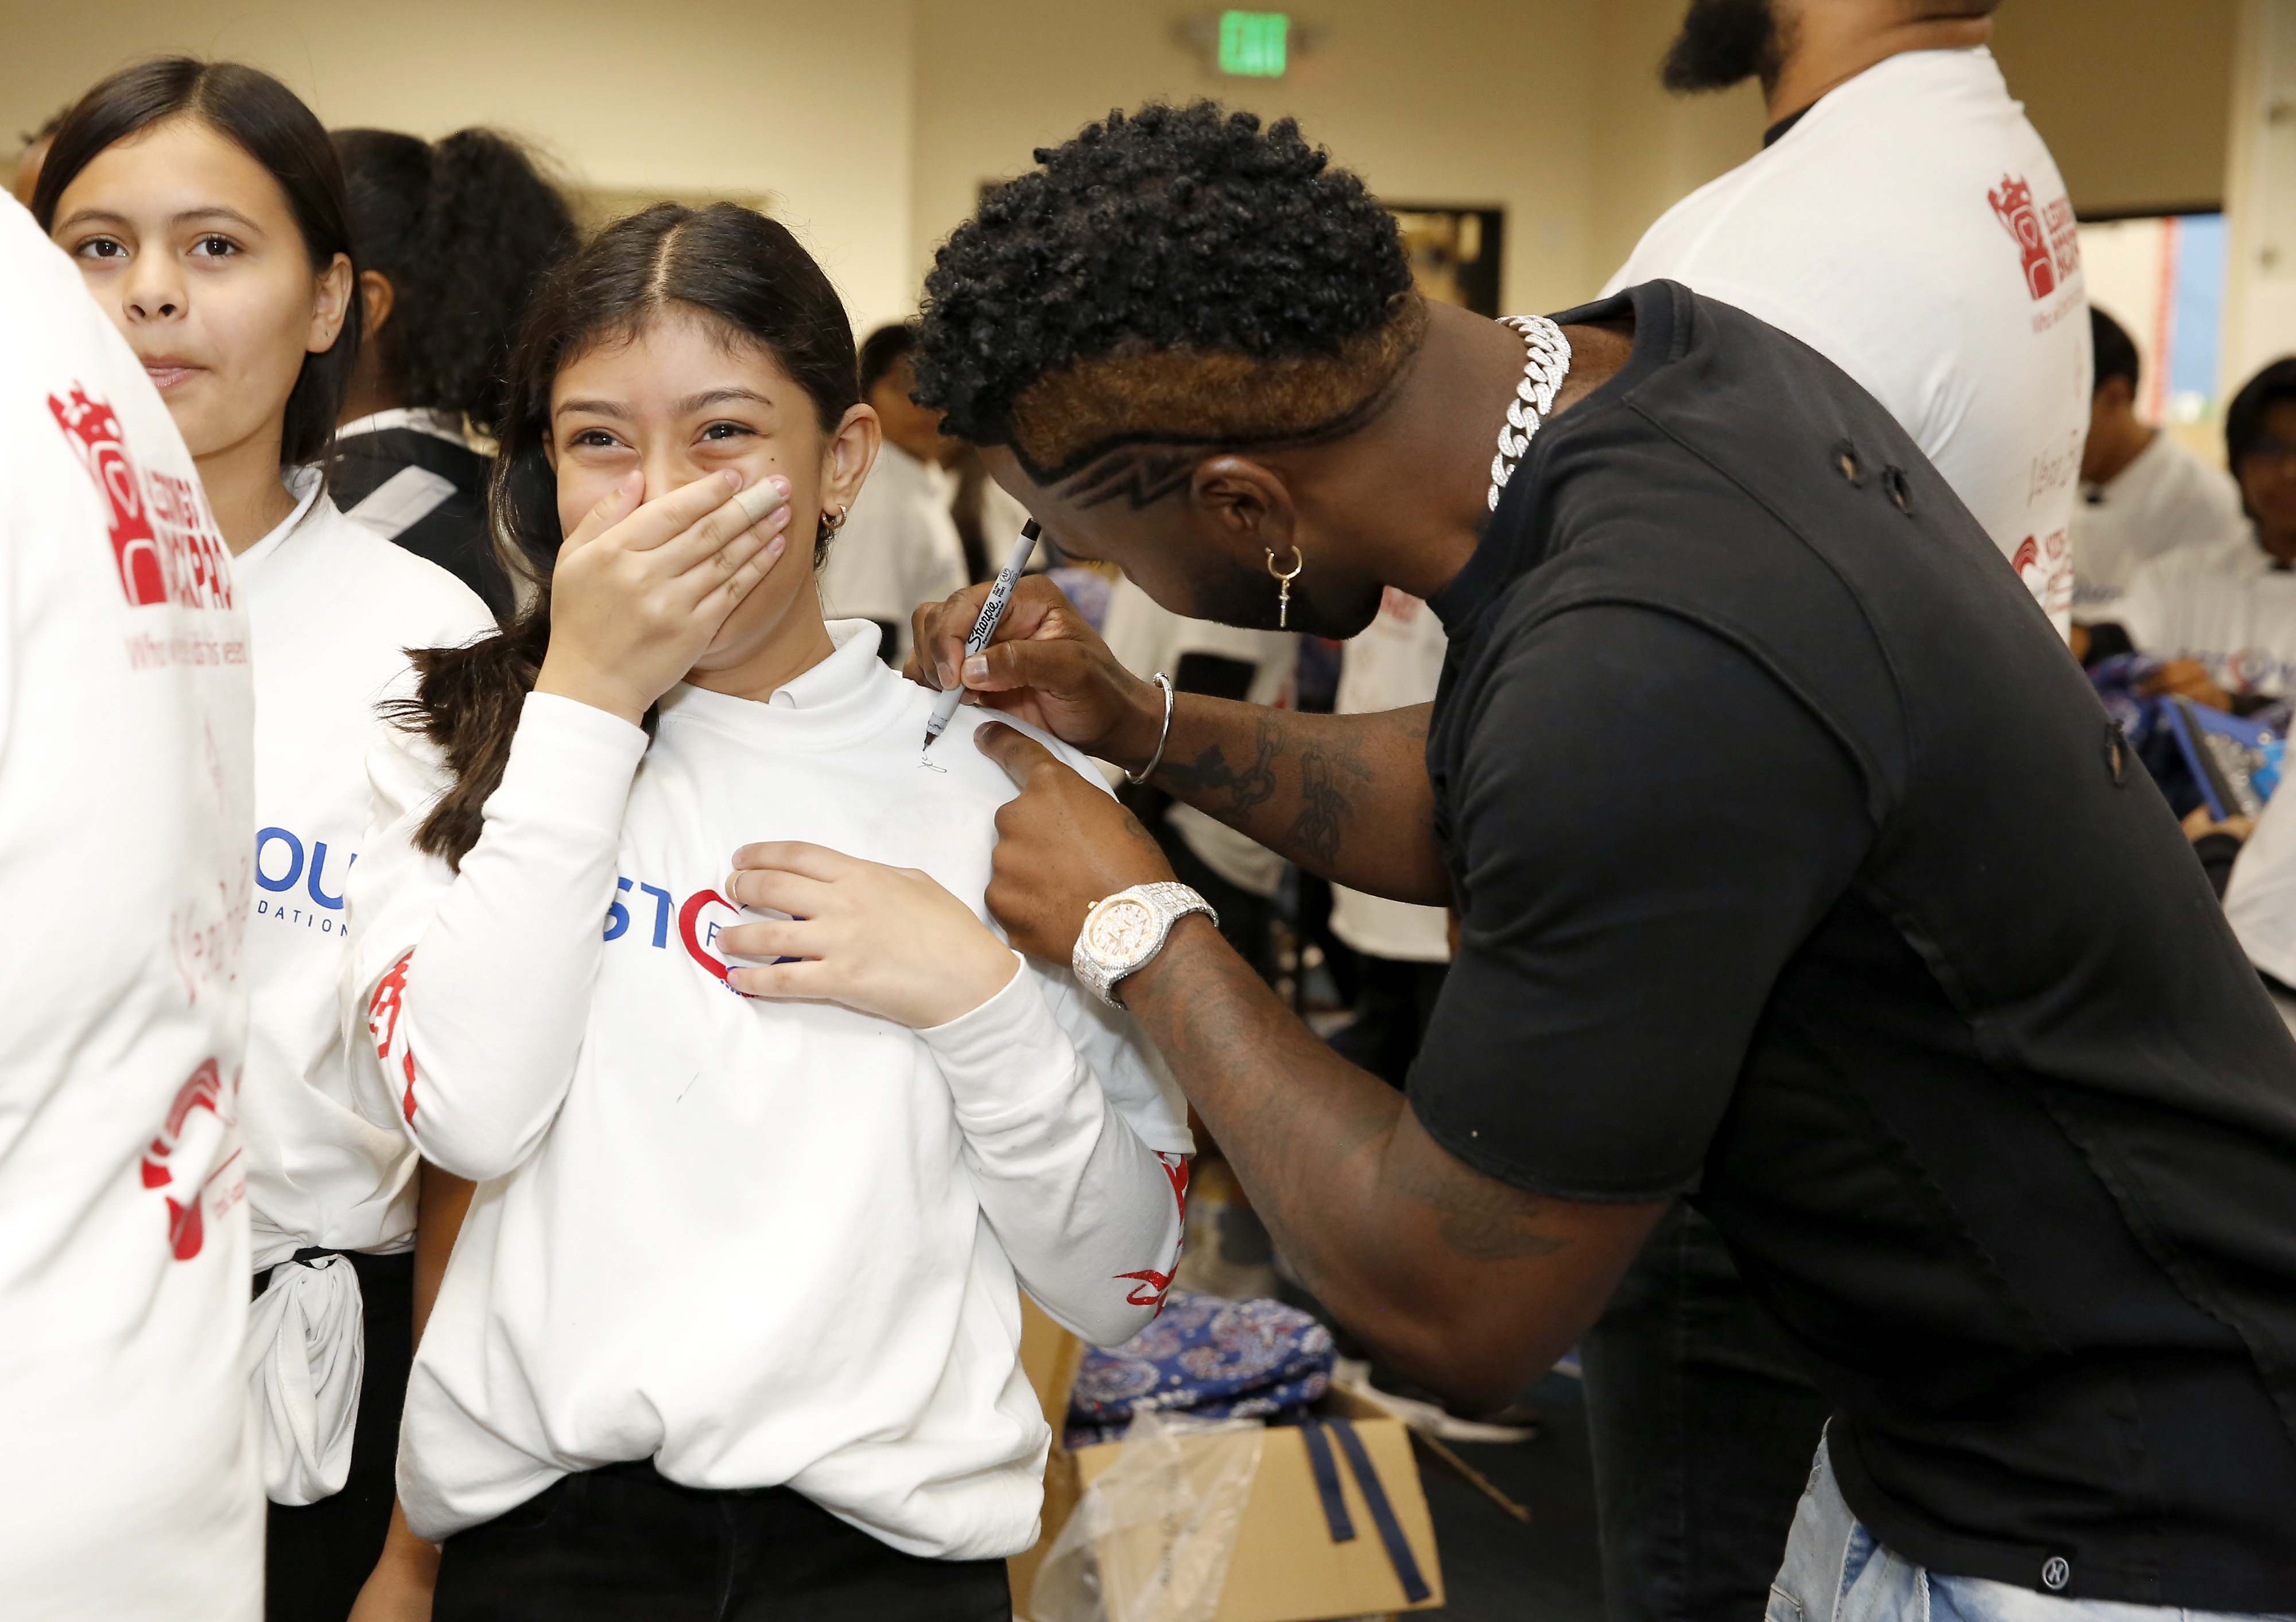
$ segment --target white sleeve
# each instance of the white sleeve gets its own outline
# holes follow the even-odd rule
[[[2255,966],[2285,984],[2296,985],[2296,791],[2284,787],[2267,804],[2233,866],[2223,902],[2226,916],[2246,954]]]
[[[1001,992],[958,1020],[918,1033],[933,1052],[950,1086],[978,1200],[1024,1286],[1054,1319],[1095,1346],[1121,1345],[1154,1319],[1178,1262],[1188,1171],[1185,1126],[1154,1126],[1160,1105],[1137,1100],[1152,1133],[1173,1146],[1160,1151],[1146,1142],[1113,1096],[1146,1076],[1116,1079],[1108,1088],[1049,1006],[1040,972],[1025,962]],[[1150,1077],[1148,1100],[1158,1094]]]
[[[367,1037],[396,1115],[423,1156],[454,1175],[481,1181],[504,1175],[527,1159],[551,1123],[570,1086],[595,982],[627,793],[648,741],[642,730],[593,707],[547,694],[529,694],[502,783],[486,803],[481,837],[452,875],[438,859],[413,854],[412,834],[432,801],[419,745],[381,750],[371,766],[379,825],[368,844],[386,863],[361,879],[358,962]]]
[[[2183,650],[2168,645],[2168,625],[2162,588],[2166,576],[2162,565],[2168,560],[2157,557],[2139,569],[2120,598],[2112,606],[2105,618],[2121,626],[2136,651],[2164,658],[2174,657]]]

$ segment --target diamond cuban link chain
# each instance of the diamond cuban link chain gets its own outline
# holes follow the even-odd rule
[[[1516,331],[1524,339],[1529,351],[1523,375],[1517,386],[1516,397],[1509,403],[1492,464],[1487,506],[1495,512],[1501,494],[1567,377],[1571,362],[1571,348],[1566,336],[1554,323],[1542,316],[1500,317],[1501,324]]]

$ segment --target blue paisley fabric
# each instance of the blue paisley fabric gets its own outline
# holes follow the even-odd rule
[[[1119,1438],[1134,1415],[1149,1411],[1180,1411],[1202,1418],[1292,1418],[1324,1394],[1336,1353],[1330,1331],[1308,1315],[1270,1299],[1235,1301],[1172,1290],[1158,1319],[1121,1348],[1088,1350],[1072,1389],[1065,1441],[1071,1449]]]

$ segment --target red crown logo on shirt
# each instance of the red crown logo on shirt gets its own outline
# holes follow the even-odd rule
[[[142,483],[127,451],[119,418],[108,403],[90,397],[83,386],[75,384],[67,401],[48,396],[48,407],[109,508],[110,537],[122,589],[130,606],[161,604],[168,600],[164,556],[144,503]]]
[[[106,504],[111,541],[122,592],[132,608],[174,603],[192,609],[230,608],[233,599],[225,548],[196,482],[189,478],[139,468],[128,452],[121,422],[109,403],[75,383],[68,398],[48,396],[50,411]]]
[[[144,1151],[141,1165],[142,1183],[146,1189],[168,1186],[176,1181],[168,1162],[180,1142],[193,1110],[202,1108],[223,1120],[224,1090],[215,1059],[203,1061],[179,1089],[159,1135]],[[191,1260],[200,1253],[203,1244],[202,1201],[209,1184],[232,1162],[228,1159],[185,1200],[167,1196],[170,1249],[176,1260]]]
[[[2037,301],[2047,297],[2056,290],[2059,276],[2052,255],[2049,235],[2034,204],[2031,186],[2025,179],[2005,175],[1999,189],[1988,192],[1988,201],[1999,221],[2017,243],[2030,296]]]

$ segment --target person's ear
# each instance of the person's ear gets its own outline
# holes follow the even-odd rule
[[[849,507],[862,487],[878,455],[882,440],[882,424],[874,408],[862,403],[849,408],[824,447],[822,478],[822,508],[825,512]]]
[[[332,348],[343,329],[354,285],[352,265],[348,254],[337,253],[330,263],[316,278],[311,326],[306,346],[309,353],[324,353]]]
[[[1285,480],[1262,463],[1242,456],[1222,454],[1199,462],[1192,476],[1189,495],[1192,505],[1210,518],[1218,528],[1234,536],[1251,548],[1271,548],[1281,552],[1290,547],[1298,515]]]
[[[384,274],[376,270],[366,270],[358,274],[358,287],[363,307],[363,331],[365,336],[371,339],[381,330],[395,308],[395,287]]]

